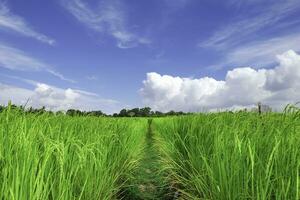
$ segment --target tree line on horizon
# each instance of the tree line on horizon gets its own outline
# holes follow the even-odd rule
[[[178,112],[172,110],[168,112],[153,111],[150,107],[139,108],[127,109],[123,109],[118,113],[111,114],[107,114],[100,110],[94,111],[83,111],[76,109],[69,109],[66,111],[56,111],[56,112],[49,110],[46,109],[46,107],[36,108],[31,107],[27,108],[13,104],[10,104],[7,106],[0,105],[0,113],[8,107],[12,109],[18,110],[25,113],[39,114],[43,114],[45,113],[58,115],[79,116],[86,116],[107,117],[158,117],[171,116],[188,115],[193,113],[188,113],[180,111]]]
[[[59,110],[61,111],[55,111],[47,110],[45,106],[44,106],[40,108],[34,108],[32,107],[26,108],[26,106],[12,104],[10,101],[7,106],[0,105],[0,112],[1,112],[8,107],[12,109],[18,110],[25,113],[41,114],[45,113],[58,115],[79,116],[85,116],[108,117],[158,117],[173,116],[190,115],[195,113],[196,112],[192,112],[174,111],[172,110],[168,112],[154,111],[149,107],[138,108],[126,109],[122,109],[119,113],[107,114],[104,112],[100,110],[90,111],[83,111],[76,109],[69,109],[65,111]],[[272,112],[272,108],[268,105],[262,104],[259,102],[257,108],[246,109],[246,108],[235,111],[236,112],[254,112],[263,113]],[[228,110],[219,111],[221,112],[228,112],[233,113],[233,111]],[[205,113],[210,111],[208,111],[202,110],[205,112]]]

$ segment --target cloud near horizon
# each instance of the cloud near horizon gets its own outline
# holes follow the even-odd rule
[[[300,101],[300,55],[291,50],[277,56],[278,65],[272,69],[254,69],[250,67],[236,68],[227,72],[225,80],[218,80],[208,77],[198,78],[200,79],[175,77],[167,75],[161,75],[155,72],[147,73],[147,79],[143,81],[144,86],[140,91],[144,104],[151,107],[156,110],[165,111],[174,110],[191,111],[189,112],[198,111],[224,109],[242,108],[255,106],[259,102],[269,105],[273,108],[280,110],[289,103],[295,103]]]
[[[118,111],[119,102],[109,99],[105,99],[100,97],[96,94],[85,91],[68,88],[66,89],[60,88],[46,84],[32,81],[27,81],[34,86],[34,89],[30,89],[9,85],[0,83],[0,104],[5,105],[11,100],[13,104],[20,105],[26,105],[26,107],[30,107],[39,108],[45,106],[47,110],[57,111],[61,110],[76,109],[88,111],[91,110],[101,110],[109,113]]]
[[[277,56],[277,66],[272,69],[254,69],[250,67],[236,68],[228,71],[224,80],[217,80],[211,77],[193,78],[185,78],[166,75],[161,75],[155,72],[147,73],[147,79],[143,81],[144,86],[140,91],[145,106],[149,106],[154,110],[164,111],[164,112],[172,110],[189,112],[210,111],[229,109],[236,109],[253,107],[259,102],[269,105],[273,108],[280,110],[289,103],[297,103],[300,99],[300,55],[291,50]],[[60,110],[66,110],[70,108],[84,110],[101,110],[108,113],[118,112],[123,107],[120,103],[114,100],[101,98],[96,94],[90,92],[69,88],[65,89],[29,80],[21,79],[20,80],[35,87],[30,89],[0,83],[0,104],[6,104],[10,99],[14,104],[23,105],[28,101],[27,105],[38,108],[44,106],[48,109],[55,111]]]

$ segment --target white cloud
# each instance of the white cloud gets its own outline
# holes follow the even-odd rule
[[[94,75],[89,75],[91,76],[86,76],[85,78],[91,81],[95,81],[98,80],[98,77]]]
[[[39,108],[43,106],[47,109],[55,111],[62,110],[72,109],[87,110],[101,110],[105,112],[110,113],[118,111],[119,107],[119,103],[114,100],[100,98],[98,95],[90,92],[68,88],[64,89],[48,85],[43,83],[39,83],[32,81],[30,83],[35,85],[35,89],[28,89],[0,83],[0,104],[6,105],[10,99],[14,104],[31,106],[35,108]]]
[[[253,6],[248,9],[254,8],[251,16],[241,16],[232,23],[223,27],[219,29],[207,40],[199,44],[200,47],[210,47],[221,50],[227,50],[242,43],[249,42],[249,37],[253,37],[258,31],[263,30],[267,28],[274,28],[272,29],[281,28],[290,25],[290,29],[295,27],[291,21],[285,22],[281,21],[295,12],[300,6],[299,1],[295,0],[257,1],[258,0],[242,1],[244,2],[234,0],[229,2],[239,5],[245,3],[258,4],[257,6]],[[296,23],[300,20],[295,19]]]
[[[75,103],[78,99],[80,96],[80,94],[69,88],[65,90],[58,88],[52,87],[48,85],[40,83],[39,82],[33,92],[33,94],[30,98],[30,105],[32,105],[35,107],[40,107],[45,106],[48,108],[52,110],[62,110],[71,108]]]
[[[63,0],[63,5],[77,20],[85,25],[89,28],[101,33],[105,33],[111,36],[117,40],[117,46],[120,48],[130,48],[138,46],[140,44],[148,44],[151,42],[147,39],[139,36],[130,31],[126,23],[126,19],[125,10],[119,1],[101,1],[95,10],[86,3],[80,0]]]
[[[13,104],[21,105],[25,105],[28,99],[33,93],[32,91],[25,88],[21,88],[14,86],[4,84],[0,83],[0,104],[6,105],[10,100],[15,103]]]
[[[258,102],[262,102],[271,106],[276,109],[280,109],[288,103],[294,103],[300,100],[300,56],[291,50],[278,56],[279,65],[273,69],[262,69],[256,70],[250,67],[240,68],[236,68],[228,72],[224,81],[217,80],[207,77],[197,79],[176,77],[165,75],[163,76],[154,72],[147,74],[147,79],[143,82],[144,86],[140,91],[144,101],[145,105],[152,107],[154,109],[163,111],[176,110],[191,111],[212,110],[239,107],[251,107]]]
[[[67,78],[65,77],[60,73],[56,71],[50,66],[36,59],[31,57],[22,51],[6,45],[0,44],[0,67],[6,68],[11,70],[28,71],[45,71],[61,79],[62,80],[68,81],[73,83],[76,81]]]
[[[300,34],[293,34],[287,36],[272,38],[267,40],[259,41],[249,44],[242,45],[236,48],[226,51],[225,57],[220,64],[213,65],[212,67],[218,69],[218,68],[227,67],[235,65],[243,66],[252,64],[251,65],[256,68],[260,68],[266,65],[274,64],[274,58],[278,55],[283,53],[292,48],[295,51],[300,51],[300,46],[298,45],[300,42]]]
[[[300,89],[300,56],[296,53],[293,51],[289,51],[285,53],[277,56],[279,61],[280,65],[271,70],[267,70],[266,75],[267,78],[266,83],[266,88],[271,91],[280,91],[289,89],[294,87]]]
[[[28,37],[31,37],[44,43],[46,43],[50,45],[54,45],[55,44],[55,40],[48,37],[42,34],[37,32],[31,27],[27,23],[24,19],[19,16],[13,14],[9,9],[6,4],[2,1],[0,1],[0,28],[7,30],[11,30]]]

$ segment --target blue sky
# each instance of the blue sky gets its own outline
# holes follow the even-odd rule
[[[298,53],[300,49],[300,3],[296,0],[229,0],[225,1],[211,0],[155,0],[151,1],[141,0],[58,0],[50,1],[28,0],[24,1],[14,0],[0,0],[0,85],[2,104],[9,99],[21,105],[29,98],[32,106],[45,106],[51,109],[67,109],[72,107],[82,109],[101,109],[107,112],[115,112],[124,107],[150,106],[159,110],[180,110],[197,111],[203,108],[213,109],[250,106],[261,100],[275,107],[300,100],[296,94],[299,88],[297,80],[299,73]],[[260,89],[254,94],[257,98],[249,97],[245,100],[239,100],[250,90],[251,82],[245,82],[243,78],[250,80],[255,79],[254,87]],[[288,80],[294,80],[287,86],[277,86],[286,89],[271,90],[279,83],[286,85]],[[286,99],[279,98],[283,93],[293,97]],[[234,85],[228,82],[232,76],[234,74]],[[221,98],[223,102],[209,103]],[[292,64],[285,62],[289,58]],[[256,80],[257,76],[264,80]],[[287,73],[282,77],[282,71]],[[240,75],[248,73],[245,77]]]

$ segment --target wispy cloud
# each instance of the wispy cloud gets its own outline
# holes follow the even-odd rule
[[[86,80],[87,79],[91,81],[95,81],[98,80],[98,77],[94,75],[90,75],[92,76],[86,76]]]
[[[226,26],[222,27],[218,30],[207,40],[199,43],[199,47],[209,47],[220,50],[226,50],[230,48],[234,47],[242,43],[248,42],[252,38],[254,37],[257,32],[266,28],[270,28],[275,29],[284,27],[286,23],[291,24],[291,21],[285,22],[282,20],[284,19],[300,8],[299,0],[287,0],[267,1],[263,4],[262,1],[250,0],[249,1],[245,1],[245,3],[259,4],[259,6],[256,6],[254,10],[251,15],[241,16],[234,22]],[[234,4],[241,4],[240,1],[230,1],[233,2],[237,2]],[[292,22],[292,24],[300,21],[300,20],[295,19],[296,21]],[[272,25],[277,24],[274,26]]]
[[[17,76],[5,74],[0,73],[0,77],[1,76],[5,77],[9,79],[13,79],[19,81],[20,81],[27,84],[35,87],[39,85],[40,84],[46,84],[41,82],[35,80],[23,78],[19,76]],[[85,90],[77,89],[72,89],[76,92],[84,95],[89,96],[99,97],[100,96],[96,93],[90,92]],[[47,84],[45,85],[49,85],[47,86],[54,88],[58,88],[52,85]]]
[[[235,48],[229,50],[224,54],[224,58],[220,62],[208,67],[212,69],[216,70],[224,68],[231,68],[237,66],[250,66],[254,68],[261,68],[264,66],[268,66],[274,64],[276,56],[285,52],[291,49],[297,52],[300,52],[300,46],[298,45],[300,42],[300,34],[287,35],[287,36],[271,38],[266,40],[257,41],[249,44],[241,45]]]
[[[241,0],[243,1],[239,0],[227,0],[226,2],[228,6],[234,7],[238,7],[239,9],[239,7],[251,5],[260,3],[261,4],[272,1],[274,0],[263,0],[265,1],[257,0]]]
[[[226,63],[231,64],[236,64],[240,62],[240,65],[247,65],[252,64],[260,67],[274,63],[274,58],[278,55],[283,53],[288,50],[292,49],[298,52],[300,51],[300,34],[293,34],[295,35],[290,35],[282,37],[278,37],[269,39],[268,40],[260,41],[239,47],[228,53],[226,60]]]
[[[46,43],[50,45],[54,45],[55,44],[55,40],[48,37],[47,36],[36,31],[21,17],[14,14],[13,14],[7,6],[6,3],[0,0],[0,29],[9,30],[14,31],[25,36],[33,38],[44,43]]]
[[[99,94],[85,90],[69,88],[62,88],[51,85],[37,81],[20,77],[18,76],[13,76],[5,74],[0,74],[2,76],[15,81],[20,81],[24,83],[29,85],[32,89],[5,84],[0,82],[0,104],[6,104],[10,99],[14,104],[23,105],[31,106],[37,108],[44,106],[48,109],[56,111],[59,110],[66,110],[72,108],[82,110],[101,110],[110,113],[117,112],[121,108],[121,104],[117,101],[112,99],[102,98]]]
[[[80,0],[63,0],[63,5],[78,21],[82,23],[89,28],[101,33],[105,33],[116,39],[118,48],[130,48],[135,47],[142,44],[148,44],[151,42],[146,38],[142,37],[132,31],[129,30],[126,20],[126,13],[123,5],[118,1],[108,1],[104,0],[99,2],[95,9],[88,5],[87,3]]]
[[[87,110],[101,110],[110,113],[117,112],[121,106],[119,102],[111,99],[107,99],[99,97],[98,95],[87,91],[78,90],[69,88],[65,89],[64,88],[60,88],[46,84],[24,79],[27,82],[34,86],[34,89],[29,89],[12,85],[4,84],[0,82],[0,104],[6,104],[10,99],[14,104],[31,106],[37,108],[44,106],[48,109],[54,111],[72,109],[70,108],[89,111]]]
[[[60,73],[56,71],[53,67],[34,58],[28,55],[22,51],[18,49],[5,45],[0,43],[0,67],[6,68],[11,70],[26,71],[44,71],[49,73],[57,77],[62,80],[74,83],[75,81],[65,77]]]

